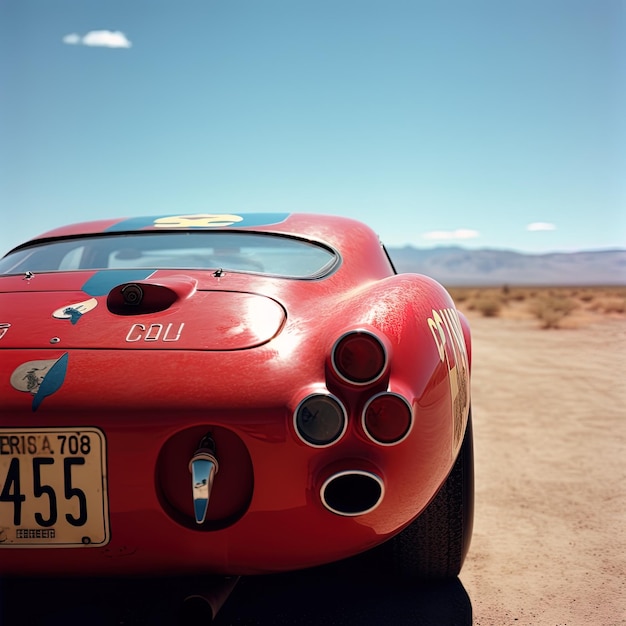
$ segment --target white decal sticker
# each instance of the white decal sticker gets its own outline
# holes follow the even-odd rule
[[[35,395],[51,367],[56,363],[57,359],[49,359],[45,360],[30,361],[21,365],[15,369],[11,376],[10,381],[11,385],[17,390]]]
[[[71,320],[72,324],[76,324],[82,315],[94,309],[98,303],[95,297],[78,303],[68,305],[55,310],[52,314],[53,317],[57,319],[67,319]]]
[[[65,353],[56,359],[45,359],[26,362],[17,367],[10,376],[10,383],[16,390],[33,395],[32,410],[36,410],[45,398],[57,392],[63,386],[67,370],[69,355]]]

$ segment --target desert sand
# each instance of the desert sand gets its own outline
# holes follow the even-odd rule
[[[626,625],[626,320],[623,315],[577,314],[563,321],[562,328],[543,330],[530,316],[510,314],[489,319],[469,311],[474,346],[472,386],[476,465],[476,505],[474,533],[471,548],[460,578],[471,600],[474,626],[534,625],[538,626]]]

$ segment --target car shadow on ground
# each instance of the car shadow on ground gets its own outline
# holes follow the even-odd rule
[[[241,580],[217,616],[214,626],[281,626],[285,625],[312,626],[379,626],[383,624],[422,626],[470,626],[472,622],[472,609],[469,596],[458,578],[446,582],[414,584],[401,583],[388,578],[358,575],[347,577],[331,569],[319,568],[298,573],[246,578]]]
[[[469,597],[459,579],[438,583],[407,584],[385,577],[328,566],[298,572],[241,578],[213,621],[205,607],[192,603],[183,604],[183,599],[191,592],[201,593],[215,585],[217,579],[140,579],[109,580],[97,579],[60,579],[55,580],[25,579],[4,581],[0,589],[0,625],[5,626],[170,626],[204,625],[227,626],[281,626],[285,625],[318,626],[377,626],[384,624],[423,626],[470,626],[472,622],[472,609]]]

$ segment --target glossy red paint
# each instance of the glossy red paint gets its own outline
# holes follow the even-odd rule
[[[106,545],[78,547],[17,547],[0,541],[0,575],[221,573],[246,574],[297,569],[341,559],[369,549],[400,531],[423,510],[451,470],[467,420],[470,346],[469,329],[443,286],[420,274],[396,275],[373,231],[358,222],[334,217],[293,214],[279,223],[240,229],[293,235],[322,243],[338,252],[342,263],[329,275],[315,280],[297,280],[244,272],[227,272],[219,277],[206,270],[161,269],[133,283],[165,305],[120,315],[121,285],[95,297],[81,290],[94,272],[86,270],[0,276],[0,322],[12,325],[0,342],[0,429],[19,428],[34,432],[54,426],[72,431],[94,426],[106,436],[106,473],[110,540]],[[353,384],[337,375],[329,361],[334,344],[343,334],[362,329],[379,337],[390,361],[382,376],[367,384]],[[300,401],[311,393],[328,393],[339,400],[347,415],[347,429],[337,441],[323,448],[307,444],[295,431],[293,416]],[[373,474],[384,485],[380,504],[362,515],[339,515],[325,508],[320,492],[327,479],[343,471]],[[414,413],[409,434],[393,445],[380,445],[364,431],[362,413],[371,397],[388,390],[404,398]],[[194,519],[189,463],[201,439],[209,432],[213,438],[219,463],[205,523],[199,526]],[[67,354],[67,371],[57,387],[33,410],[32,393],[15,387],[15,374],[23,364],[59,359]],[[112,220],[58,229],[42,237],[60,238],[104,231],[121,222]],[[98,302],[75,323],[51,314],[92,298]],[[9,440],[0,450],[5,459],[25,457]],[[6,487],[0,511],[11,510],[13,491]],[[38,496],[44,511],[48,503],[46,494]],[[15,524],[0,518],[0,526],[9,529]],[[9,479],[0,473],[0,493]]]

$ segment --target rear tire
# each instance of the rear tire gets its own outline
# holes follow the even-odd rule
[[[405,579],[426,579],[430,580],[454,578],[459,574],[470,545],[473,525],[474,497],[474,470],[472,421],[470,408],[465,434],[458,456],[448,477],[434,498],[422,513],[406,528],[374,551],[379,551],[377,562],[381,561],[394,574]]]

